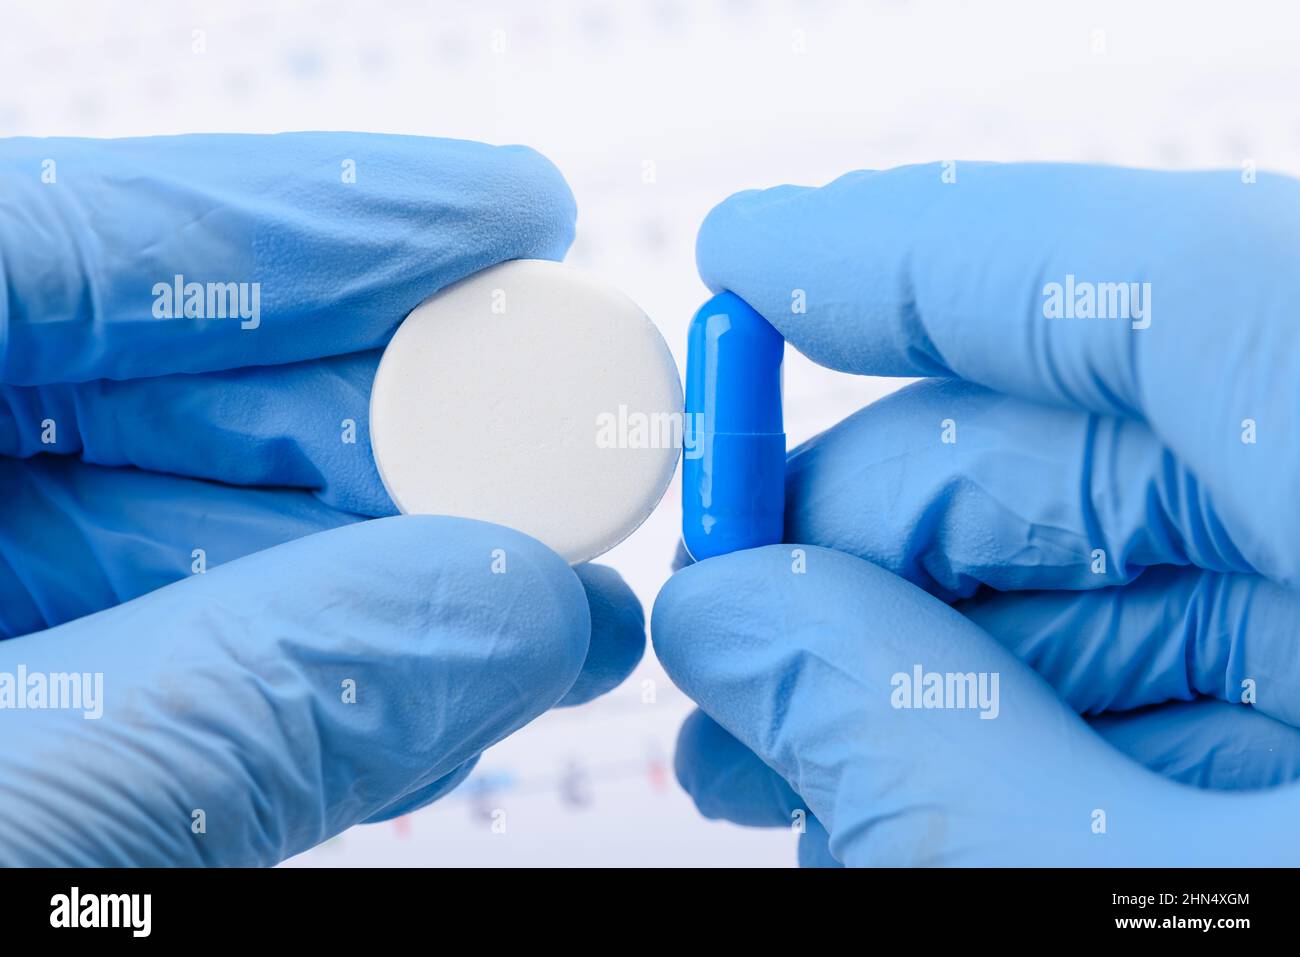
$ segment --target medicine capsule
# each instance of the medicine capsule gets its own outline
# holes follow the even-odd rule
[[[700,560],[734,551],[780,542],[783,537],[785,461],[786,450],[782,406],[783,337],[749,305],[733,293],[725,291],[709,300],[696,314],[689,328],[686,372],[683,471],[683,540],[693,559]]]

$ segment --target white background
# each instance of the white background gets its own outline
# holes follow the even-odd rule
[[[1066,160],[1177,168],[1242,166],[1300,173],[1300,25],[1292,3],[955,3],[884,0],[857,3],[702,0],[487,2],[215,0],[211,3],[0,0],[0,135],[118,136],[206,131],[365,130],[528,144],[548,155],[564,172],[579,202],[578,239],[568,259],[623,288],[651,314],[681,361],[686,322],[706,294],[694,271],[694,232],[709,208],[734,190],[786,183],[819,184],[851,169],[947,159]],[[352,830],[293,864],[789,864],[794,837],[703,821],[672,779],[672,740],[690,705],[649,656],[628,684],[595,704],[547,715],[487,755],[467,788],[400,822]],[[793,445],[898,384],[831,375],[791,353],[787,356],[787,428]],[[679,489],[675,482],[662,507],[638,533],[603,559],[623,571],[648,608],[668,572],[677,534]],[[484,812],[506,809],[507,833],[493,835]],[[203,30],[206,52],[193,53],[195,30]]]

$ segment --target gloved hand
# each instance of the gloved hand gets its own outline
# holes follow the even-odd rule
[[[677,773],[705,813],[750,823],[787,824],[800,808],[816,816],[801,853],[805,861],[856,864],[1296,864],[1297,786],[1251,791],[1300,776],[1300,656],[1294,651],[1300,575],[1300,447],[1294,414],[1300,361],[1291,308],[1300,293],[1300,183],[1279,176],[1156,172],[1060,165],[961,164],[924,166],[850,174],[821,189],[786,187],[732,196],[706,219],[697,256],[706,285],[740,294],[809,358],[846,373],[933,376],[879,401],[795,450],[788,458],[786,544],[711,559],[677,573],[657,599],[651,631],[669,674],[704,710],[682,732]],[[971,676],[988,705],[973,704],[947,675]],[[931,672],[947,682],[928,707],[923,690]]]
[[[495,524],[394,514],[372,462],[367,431],[369,388],[382,346],[408,311],[436,289],[511,257],[560,258],[571,242],[576,209],[565,182],[548,162],[527,149],[410,137],[316,133],[275,136],[197,136],[109,141],[16,139],[0,142],[0,621],[0,817],[0,862],[7,864],[258,864],[278,862],[356,823],[400,815],[430,802],[463,780],[482,751],[557,703],[580,703],[617,684],[638,661],[644,645],[642,610],[618,574],[595,565],[573,569],[535,540]],[[225,319],[168,311],[162,299],[178,275],[197,283],[244,283],[245,314]]]

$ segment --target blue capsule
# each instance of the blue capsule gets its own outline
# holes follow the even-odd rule
[[[683,473],[683,540],[693,559],[700,560],[734,551],[780,542],[783,538],[785,451],[782,405],[782,369],[784,338],[735,293],[724,292],[710,299],[696,314],[689,328],[686,371]]]

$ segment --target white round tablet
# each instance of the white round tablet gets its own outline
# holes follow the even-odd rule
[[[658,329],[632,300],[574,268],[548,261],[516,260],[488,268],[435,294],[410,313],[387,346],[375,375],[370,402],[370,435],[376,466],[390,497],[401,512],[474,518],[513,527],[542,541],[572,564],[591,559],[624,540],[649,516],[669,486],[679,454],[683,396],[676,364]]]

